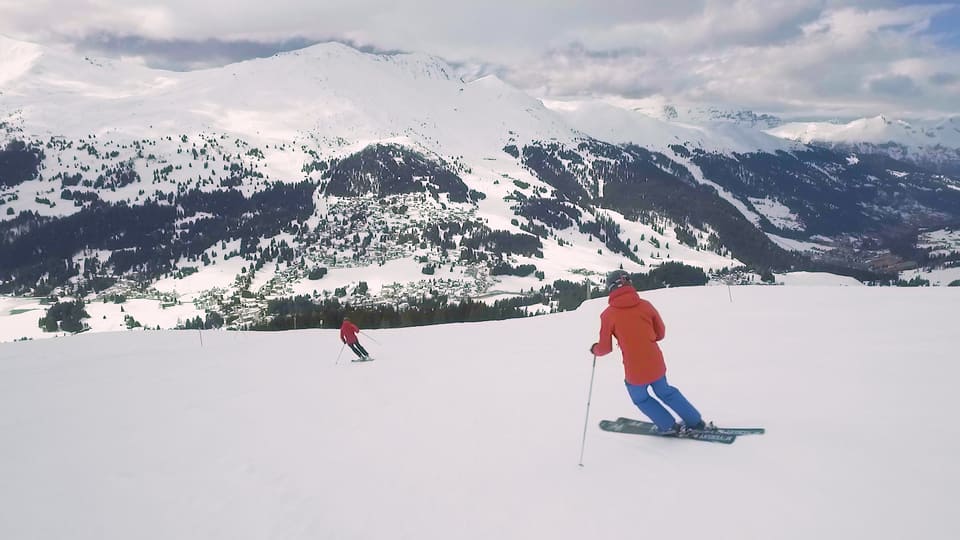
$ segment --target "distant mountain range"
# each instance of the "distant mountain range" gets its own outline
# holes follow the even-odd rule
[[[944,173],[960,175],[960,115],[934,120],[899,120],[878,116],[843,123],[808,122],[783,124],[767,131],[776,136],[809,144],[823,145],[852,152],[883,153],[895,158],[911,161]]]
[[[837,143],[850,144],[869,143],[879,145],[892,144],[901,145],[912,149],[945,148],[956,150],[960,149],[960,115],[932,121],[909,121],[892,119],[884,116],[877,116],[872,118],[863,118],[846,123],[804,122],[787,123],[772,127],[769,132],[775,136],[807,143]]]
[[[18,294],[97,290],[121,284],[167,297],[181,296],[215,310],[292,294],[350,297],[357,302],[399,301],[424,289],[464,297],[541,287],[558,279],[576,281],[620,266],[642,272],[671,260],[713,271],[746,266],[754,272],[818,268],[879,278],[908,267],[929,264],[930,246],[918,247],[918,232],[955,226],[960,218],[960,137],[956,118],[924,124],[873,118],[843,125],[783,123],[771,115],[667,104],[654,111],[626,108],[601,101],[542,102],[492,76],[463,82],[441,58],[418,54],[375,55],[332,43],[207,70],[171,73],[124,61],[87,57],[0,37],[0,292]],[[413,270],[379,291],[357,286],[389,263],[405,261]],[[342,284],[320,276],[341,269]],[[936,264],[953,262],[950,249]]]

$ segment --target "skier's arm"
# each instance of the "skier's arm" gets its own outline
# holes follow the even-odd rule
[[[592,348],[593,353],[597,356],[602,356],[610,353],[613,349],[612,341],[613,331],[613,323],[601,315],[601,324],[599,340]]]
[[[656,337],[656,341],[664,340],[665,334],[665,325],[661,317],[655,308],[651,307],[653,314],[652,322]]]

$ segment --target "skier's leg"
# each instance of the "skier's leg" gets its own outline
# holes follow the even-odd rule
[[[368,352],[358,341],[356,344],[357,349],[359,350],[364,357],[369,357],[369,353]]]
[[[648,390],[649,385],[635,385],[625,382],[627,390],[633,402],[643,414],[650,418],[657,426],[660,431],[667,431],[673,428],[675,420],[672,414],[658,401],[650,396]]]
[[[679,416],[687,426],[696,426],[702,419],[701,415],[698,411],[685,397],[677,388],[670,386],[664,376],[651,384],[654,394]]]
[[[357,358],[362,358],[365,356],[358,349],[359,345],[356,341],[355,343],[350,343],[349,346],[354,353],[359,357]]]

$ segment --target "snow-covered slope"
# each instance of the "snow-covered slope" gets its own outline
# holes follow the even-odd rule
[[[551,101],[546,104],[574,127],[598,139],[618,143],[631,143],[648,148],[664,151],[671,145],[683,145],[712,152],[771,152],[794,149],[799,145],[765,133],[753,123],[740,122],[728,117],[704,114],[679,116],[675,108],[668,108],[671,114],[656,113],[648,110],[626,107],[601,101]]]
[[[938,146],[949,149],[960,149],[960,115],[936,120],[904,120],[889,118],[884,115],[868,118],[862,118],[846,123],[814,122],[799,122],[789,123],[767,130],[770,134],[787,139],[810,143],[828,143],[853,145],[859,143],[867,143],[879,145],[891,143],[904,146],[914,151]]]
[[[16,79],[20,77],[31,68],[34,63],[42,54],[42,50],[40,46],[30,43],[13,40],[0,35],[0,84],[5,86],[8,82]]]
[[[452,69],[441,60],[423,54],[371,55],[337,43],[326,43],[264,59],[246,61],[219,68],[187,72],[153,70],[128,62],[81,57],[5,39],[0,49],[8,57],[2,66],[0,110],[31,134],[76,137],[108,133],[117,137],[132,138],[184,133],[212,132],[243,136],[250,144],[341,139],[360,147],[374,141],[399,137],[447,155],[499,152],[507,129],[530,138],[571,137],[571,130],[547,112],[539,102],[491,77],[465,84],[453,76]]]
[[[595,339],[603,300],[592,301],[577,311],[525,320],[370,331],[361,338],[378,360],[351,365],[334,330],[260,334],[194,331],[97,334],[0,346],[0,537],[14,539],[127,540],[379,538],[455,539],[610,539],[643,537],[806,540],[811,538],[948,539],[960,537],[960,525],[952,518],[959,472],[960,435],[950,418],[960,403],[954,388],[960,342],[954,323],[960,290],[790,286],[671,289],[643,294],[659,308],[669,329],[663,345],[671,378],[709,419],[728,424],[765,425],[767,435],[741,438],[730,446],[606,433],[595,427],[600,419],[637,415],[624,390],[618,357],[598,358],[582,467],[577,467],[592,365],[586,349]]]
[[[73,53],[0,38],[0,50],[5,58],[0,66],[0,121],[26,137],[84,139],[92,136],[122,145],[143,139],[161,139],[153,153],[169,159],[176,147],[164,148],[163,138],[184,136],[190,142],[224,136],[243,140],[242,149],[257,148],[265,153],[260,168],[268,178],[283,180],[300,179],[302,166],[312,159],[305,149],[327,157],[347,155],[375,142],[396,142],[468,164],[477,176],[498,177],[504,174],[529,180],[525,171],[503,155],[503,145],[547,141],[570,145],[584,134],[615,143],[629,142],[661,151],[674,144],[686,144],[719,153],[787,150],[797,145],[761,132],[764,117],[717,111],[663,106],[658,117],[643,109],[612,105],[602,101],[543,103],[491,76],[465,83],[454,76],[454,70],[440,59],[422,54],[379,55],[364,53],[335,42],[212,69],[187,72],[158,71],[125,61],[75,57]]]

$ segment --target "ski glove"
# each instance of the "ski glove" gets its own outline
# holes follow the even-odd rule
[[[595,351],[595,347],[599,344],[595,343],[590,346],[589,351],[591,354],[595,356],[597,354],[593,351]]]

